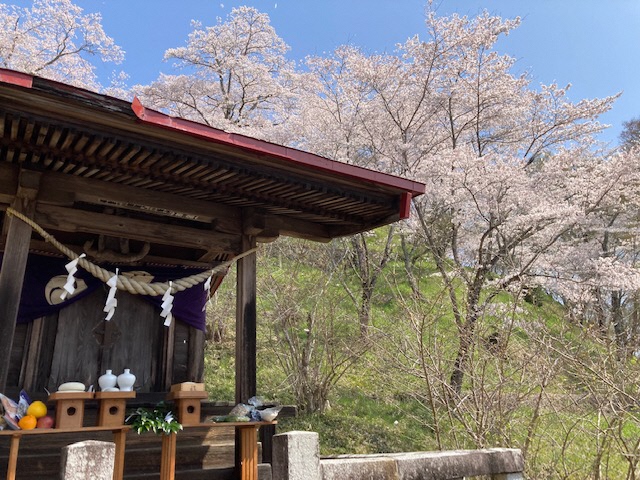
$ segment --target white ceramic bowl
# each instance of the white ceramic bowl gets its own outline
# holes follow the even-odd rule
[[[260,416],[263,421],[272,421],[277,417],[280,410],[281,409],[276,407],[274,408],[268,408],[261,411],[260,412]]]

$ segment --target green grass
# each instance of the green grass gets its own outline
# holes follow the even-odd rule
[[[328,455],[350,453],[359,454],[430,450],[434,448],[433,432],[413,420],[407,413],[415,409],[416,405],[411,402],[390,402],[386,399],[369,396],[361,393],[340,389],[336,394],[336,399],[329,410],[322,414],[301,415],[296,418],[285,418],[279,421],[278,431],[303,430],[318,432],[320,436],[321,454]]]
[[[504,291],[492,297],[492,303],[503,306],[507,314],[487,314],[479,322],[476,334],[479,342],[494,332],[511,332],[510,343],[502,358],[479,346],[473,365],[482,373],[486,397],[491,397],[494,389],[502,388],[502,404],[448,414],[443,405],[436,405],[436,416],[415,398],[427,399],[425,381],[417,377],[391,371],[386,356],[402,343],[416,341],[416,331],[410,327],[409,310],[415,322],[424,321],[422,335],[430,354],[445,366],[450,365],[458,345],[457,330],[440,277],[434,274],[435,266],[426,260],[417,263],[415,273],[424,299],[407,310],[404,303],[411,301],[411,288],[405,277],[403,264],[395,258],[389,264],[377,284],[371,314],[373,346],[340,380],[328,396],[330,408],[321,414],[301,414],[295,418],[280,418],[277,431],[306,430],[319,432],[322,455],[435,450],[438,446],[434,427],[438,425],[443,448],[474,448],[478,445],[523,448],[532,418],[537,389],[533,390],[520,405],[510,408],[509,400],[527,391],[550,366],[559,369],[545,389],[549,394],[527,453],[527,478],[551,478],[580,479],[592,478],[599,445],[604,448],[601,463],[601,478],[626,478],[627,463],[621,453],[623,441],[632,444],[640,435],[640,424],[634,416],[625,416],[619,435],[601,436],[607,425],[590,404],[566,407],[549,400],[583,394],[589,380],[580,369],[563,367],[564,359],[555,352],[566,348],[577,358],[604,358],[607,350],[603,344],[590,340],[584,329],[567,323],[563,307],[542,291],[536,291],[533,303],[520,302],[517,310],[512,309],[512,298]],[[356,306],[345,293],[344,284],[357,291],[358,281],[349,270],[329,271],[331,258],[317,246],[291,240],[282,251],[272,244],[266,247],[259,259],[257,393],[278,403],[295,404],[288,376],[278,361],[277,353],[283,351],[273,326],[279,322],[283,313],[295,311],[291,332],[302,339],[306,315],[331,317],[335,334],[347,339],[357,337],[359,329]],[[234,318],[225,316],[228,332],[222,343],[206,345],[205,380],[211,400],[234,401]],[[233,281],[222,285],[215,310],[217,315],[234,310]],[[528,326],[534,324],[544,331],[545,346],[535,339]],[[487,429],[482,439],[474,438],[480,429],[475,422]],[[624,386],[627,391],[637,391],[637,383]],[[468,378],[465,386],[471,394],[472,384]],[[415,368],[408,359],[405,367]],[[504,413],[505,418],[491,418]]]

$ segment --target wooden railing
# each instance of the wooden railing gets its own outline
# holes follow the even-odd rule
[[[20,441],[23,436],[40,435],[53,435],[57,434],[102,432],[109,431],[113,432],[113,438],[115,445],[115,458],[113,480],[122,480],[123,478],[125,449],[126,445],[126,434],[130,427],[123,425],[118,427],[110,426],[101,426],[64,429],[60,428],[50,429],[16,430],[6,430],[0,431],[0,438],[10,438],[10,447],[6,480],[15,480],[17,463]]]
[[[21,438],[25,436],[50,435],[75,433],[90,434],[94,432],[112,432],[115,445],[115,455],[113,480],[123,480],[126,442],[126,436],[131,427],[126,425],[120,426],[102,426],[75,428],[36,429],[30,430],[8,430],[0,431],[0,439],[5,438],[10,439],[10,447],[6,479],[15,480],[20,442]],[[206,422],[193,425],[187,425],[182,428],[186,429],[201,428],[205,429],[216,428],[235,428],[238,433],[239,442],[238,447],[240,456],[239,473],[239,480],[258,480],[258,429],[263,426],[273,426],[277,422],[224,422],[218,423]],[[176,447],[179,434],[162,435],[162,444],[160,476],[160,480],[175,480]]]

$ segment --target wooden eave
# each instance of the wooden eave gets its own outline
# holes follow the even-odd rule
[[[0,205],[8,205],[16,194],[19,174],[24,171],[38,172],[40,179],[35,218],[43,227],[84,240],[94,233],[198,251],[197,260],[210,261],[218,255],[238,253],[240,236],[249,234],[265,242],[284,235],[323,241],[368,230],[408,217],[411,198],[424,193],[424,184],[326,159],[309,153],[222,131],[146,109],[138,102],[131,103],[48,80],[6,70],[0,70]]]

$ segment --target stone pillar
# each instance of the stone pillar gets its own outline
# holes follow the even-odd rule
[[[112,480],[114,471],[115,453],[115,443],[92,440],[82,441],[67,446],[62,449],[60,476],[61,480],[84,480],[88,479],[97,480]]]
[[[293,431],[273,436],[272,480],[321,480],[322,476],[320,463],[319,444],[319,433],[311,432]]]

